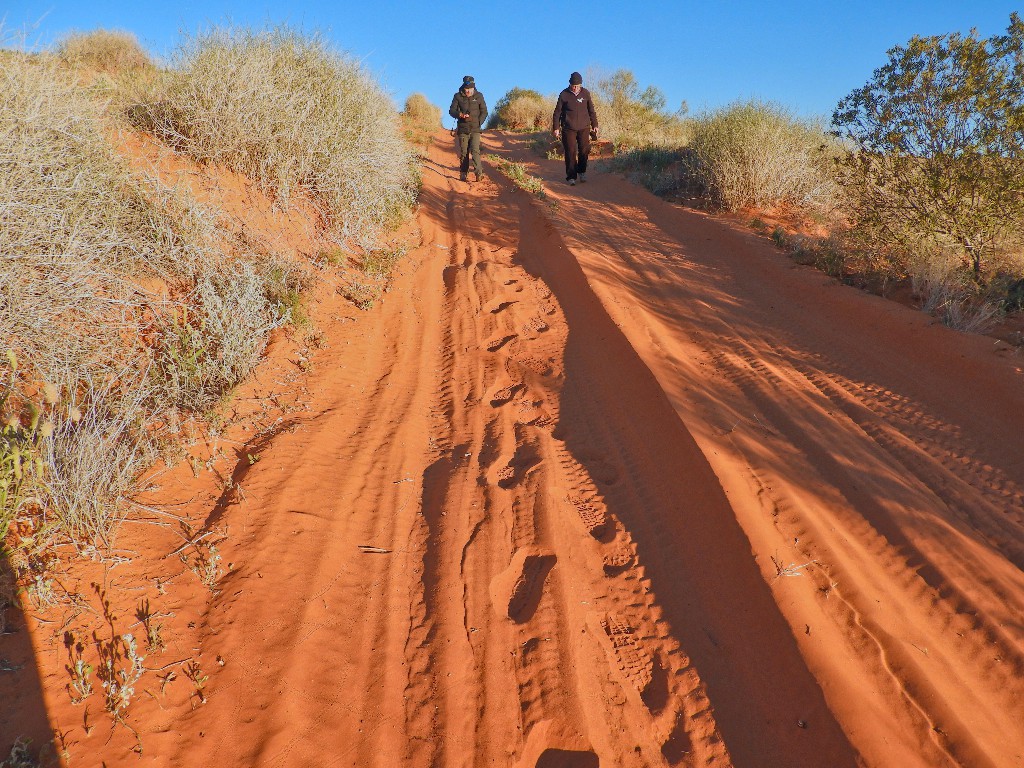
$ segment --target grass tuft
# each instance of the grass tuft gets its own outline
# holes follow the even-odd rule
[[[540,179],[529,174],[524,164],[511,161],[497,155],[489,155],[487,159],[495,164],[498,170],[517,186],[544,200],[548,197]]]
[[[203,162],[216,162],[242,173],[274,192],[284,207],[300,190],[318,203],[324,218],[342,239],[367,247],[408,215],[415,194],[414,156],[402,138],[398,115],[390,99],[357,62],[333,51],[321,36],[279,27],[262,32],[244,28],[216,28],[186,39],[173,59],[174,73],[160,99],[148,108],[136,111],[136,121],[179,150]]]

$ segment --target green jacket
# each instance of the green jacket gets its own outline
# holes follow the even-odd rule
[[[457,129],[458,133],[464,134],[479,133],[486,119],[488,112],[483,94],[478,90],[474,92],[473,96],[467,96],[461,87],[454,95],[449,112],[450,116],[458,120]],[[469,114],[469,119],[460,119],[459,114]]]

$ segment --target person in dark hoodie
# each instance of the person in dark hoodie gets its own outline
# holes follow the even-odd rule
[[[585,183],[591,138],[596,139],[598,131],[598,119],[590,92],[582,86],[583,79],[579,72],[573,72],[570,77],[568,86],[559,94],[552,120],[552,132],[556,139],[561,138],[564,150],[567,182],[571,185],[575,185],[577,180]]]
[[[460,169],[460,179],[466,182],[469,168],[470,152],[472,156],[476,181],[482,181],[482,168],[480,158],[480,132],[488,113],[483,94],[476,90],[474,78],[468,75],[463,78],[463,83],[454,96],[448,114],[457,120],[457,134],[459,145]]]

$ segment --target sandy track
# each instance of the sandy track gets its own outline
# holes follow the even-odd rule
[[[762,241],[698,214],[672,207],[616,177],[599,175],[571,192],[559,182],[559,169],[552,163],[537,168],[557,197],[559,210],[553,218],[601,302],[643,359],[719,476],[804,657],[849,739],[867,763],[878,765],[1015,765],[1024,763],[1024,701],[1021,610],[1024,558],[1024,385],[1020,357],[1001,344],[936,327],[923,315],[838,285],[815,272],[794,266]],[[709,675],[705,675],[727,743],[740,761]],[[798,578],[778,574],[782,566],[810,564]],[[499,148],[523,157],[511,139]]]
[[[245,503],[215,509],[210,524],[229,528],[234,565],[199,624],[201,657],[226,661],[211,678],[208,700],[170,730],[144,737],[157,764],[239,766],[671,766],[1016,765],[1024,754],[1021,548],[1024,414],[1020,365],[988,341],[930,327],[925,317],[844,288],[789,263],[754,237],[668,205],[615,177],[599,174],[567,195],[554,162],[538,164],[560,204],[553,210],[498,179],[470,186],[456,181],[447,141],[426,161],[418,222],[422,237],[383,304],[354,323],[335,324],[305,383],[310,400],[263,445],[244,478]],[[515,140],[490,138],[499,152],[520,153]]]

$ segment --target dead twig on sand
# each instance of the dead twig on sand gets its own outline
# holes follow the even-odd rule
[[[798,576],[802,575],[802,571],[810,566],[819,563],[815,560],[811,560],[803,564],[799,565],[792,563],[788,565],[783,565],[783,561],[772,555],[771,560],[776,570],[775,580],[785,576]]]

